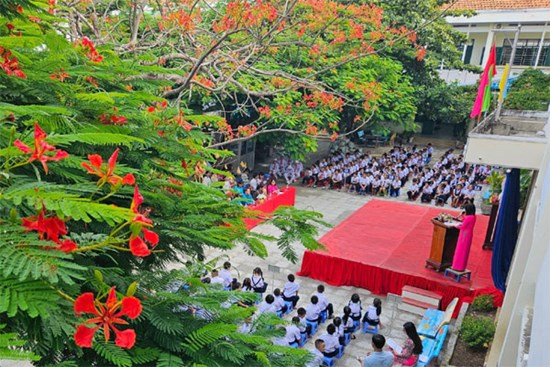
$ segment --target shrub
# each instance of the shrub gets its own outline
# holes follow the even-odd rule
[[[496,328],[491,317],[481,317],[477,318],[472,316],[465,316],[460,332],[463,339],[470,348],[477,350],[487,348],[493,338]]]
[[[485,295],[481,295],[475,298],[472,304],[472,309],[475,311],[489,312],[495,309],[494,304],[494,298],[492,295],[486,294]]]
[[[525,110],[532,110],[547,111],[550,98],[550,76],[543,73],[542,71],[529,68],[524,71],[512,84],[507,97],[505,100],[505,107],[510,109]]]

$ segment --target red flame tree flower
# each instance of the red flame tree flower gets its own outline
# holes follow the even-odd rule
[[[154,232],[144,227],[150,227],[154,224],[151,219],[147,218],[148,210],[143,213],[139,212],[139,207],[143,202],[143,197],[140,193],[137,184],[134,190],[134,195],[130,209],[134,212],[135,216],[130,225],[131,234],[130,237],[129,247],[133,255],[143,257],[150,255],[151,252],[146,242],[150,243],[153,248],[159,243],[159,236]],[[143,233],[143,238],[141,237],[141,233]]]
[[[108,163],[106,168],[103,167],[103,160],[101,156],[96,154],[88,155],[90,163],[84,162],[80,165],[87,169],[88,173],[100,177],[97,183],[100,186],[108,182],[113,186],[116,186],[121,184],[132,185],[135,183],[135,179],[133,175],[129,173],[123,177],[118,176],[114,174],[116,163],[118,157],[119,149],[117,148],[112,154],[107,163]]]
[[[60,149],[56,150],[56,148],[45,141],[47,135],[35,121],[34,140],[34,150],[22,142],[18,139],[14,141],[14,146],[24,153],[27,154],[32,154],[28,160],[27,163],[37,160],[41,162],[46,173],[48,173],[47,161],[57,161],[69,157],[68,153]],[[56,152],[53,156],[46,154],[49,152]]]
[[[115,325],[128,325],[128,322],[120,317],[125,316],[131,319],[135,319],[141,314],[142,308],[140,300],[132,296],[123,297],[121,301],[118,301],[116,296],[115,287],[112,287],[104,305],[99,300],[95,298],[93,293],[89,292],[82,294],[75,300],[74,311],[78,317],[83,313],[95,315],[95,317],[89,319],[77,327],[74,337],[76,344],[81,347],[91,348],[94,336],[98,329],[103,328],[104,337],[106,343],[110,338],[111,329],[115,334],[115,344],[119,347],[129,349],[135,344],[136,336],[134,329],[119,330]],[[92,328],[88,327],[93,324]]]

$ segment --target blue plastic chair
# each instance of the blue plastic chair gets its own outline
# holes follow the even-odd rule
[[[299,345],[300,343],[300,347],[303,347],[307,341],[307,332],[301,332],[301,339]]]
[[[325,356],[324,358],[323,356],[323,366],[332,367],[336,366],[335,365],[335,363],[334,358]]]
[[[360,320],[353,320],[354,331],[355,331],[359,330],[361,326],[360,325]]]
[[[325,310],[323,311],[319,314],[320,318],[320,323],[325,323],[328,318],[328,312],[329,311]]]
[[[351,342],[351,333],[344,333],[344,344],[347,345]]]
[[[312,322],[308,320],[306,320],[306,324],[309,325],[311,325],[311,335],[315,334],[317,332],[318,328],[318,323],[316,322]]]
[[[276,314],[281,318],[283,317],[283,313],[282,310],[278,310],[277,312],[276,310]]]
[[[290,301],[285,301],[285,305],[287,306],[287,311],[286,309],[285,315],[290,314],[293,310],[293,303]]]
[[[293,342],[295,343],[291,343],[288,345],[292,348],[298,349],[297,348],[299,347],[299,343],[297,342]]]
[[[343,355],[344,351],[344,346],[339,346],[338,353],[336,357],[337,359],[341,359]]]
[[[379,334],[378,333],[378,325],[371,325],[367,322],[364,322],[363,325],[363,333],[369,333],[375,335]]]

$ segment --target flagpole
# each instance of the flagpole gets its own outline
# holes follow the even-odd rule
[[[520,32],[521,30],[521,24],[519,24],[516,30],[511,52],[508,72],[503,76],[505,79],[504,88],[506,88],[509,78],[509,76],[513,67],[516,50]],[[504,92],[502,92],[502,97],[498,101],[497,107],[495,115],[495,121],[499,121],[503,103],[504,99]]]

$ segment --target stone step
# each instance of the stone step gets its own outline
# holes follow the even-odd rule
[[[423,289],[407,285],[402,288],[402,297],[405,298],[414,300],[430,305],[425,308],[432,308],[439,309],[440,304],[442,296],[436,293]]]

